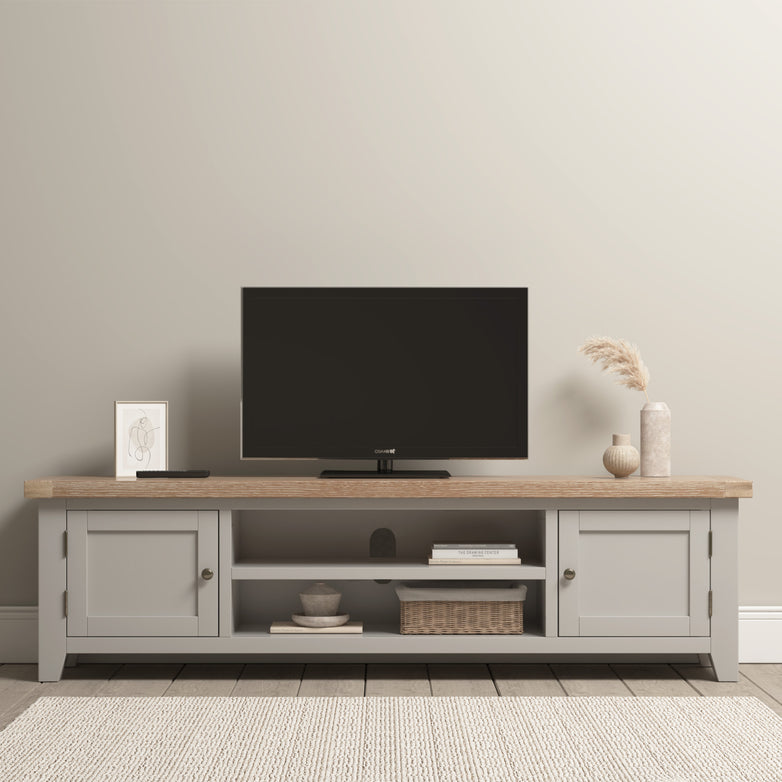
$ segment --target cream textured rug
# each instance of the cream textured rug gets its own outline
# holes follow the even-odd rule
[[[0,733],[0,780],[132,782],[273,780],[347,782],[420,781],[457,782],[521,780],[581,781],[644,780],[769,782],[782,779],[782,719],[755,698],[600,698],[469,698],[465,697],[399,698],[87,698],[43,697]]]

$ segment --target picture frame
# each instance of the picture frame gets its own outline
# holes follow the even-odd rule
[[[115,473],[117,478],[136,478],[136,470],[168,470],[168,401],[115,401]]]

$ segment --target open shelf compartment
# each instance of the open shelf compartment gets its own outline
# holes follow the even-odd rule
[[[423,574],[433,542],[496,543],[511,542],[517,546],[522,567],[542,569],[537,573],[533,570],[505,570],[510,565],[489,565],[497,570],[496,578],[532,579],[545,577],[542,568],[545,561],[545,515],[542,511],[454,509],[442,510],[364,510],[275,510],[234,511],[232,525],[234,579],[269,578],[263,570],[251,570],[256,566],[272,565],[283,574],[285,566],[322,564],[335,568],[334,577],[340,577],[339,567],[356,568],[371,564],[392,570],[395,565],[422,569],[414,575],[396,574],[401,578],[428,578]],[[372,556],[371,543],[373,532],[387,529],[393,537],[395,551],[381,550],[379,559]],[[479,562],[474,565],[431,565],[441,575],[429,576],[437,578],[456,577],[446,573],[446,568],[470,568],[485,565]],[[366,572],[358,578],[393,577]],[[296,572],[281,577],[299,577]]]
[[[300,592],[310,586],[311,581],[238,580],[233,582],[233,636],[248,635],[269,636],[269,627],[273,621],[290,621],[291,615],[301,613]],[[339,612],[350,614],[350,621],[362,621],[365,634],[419,638],[418,634],[401,636],[400,629],[400,606],[395,587],[401,582],[394,579],[384,584],[371,580],[338,580],[327,582],[342,594]],[[527,592],[524,608],[524,633],[542,634],[543,614],[544,582],[526,580]],[[302,634],[295,637],[306,639],[334,637],[334,634]],[[503,587],[522,582],[500,579],[490,584]],[[476,637],[472,635],[448,635],[454,639]],[[357,635],[344,635],[346,639]]]

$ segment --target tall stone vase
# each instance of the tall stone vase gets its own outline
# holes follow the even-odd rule
[[[641,409],[641,458],[640,475],[647,477],[666,477],[671,475],[671,413],[667,404],[660,402],[653,403],[649,402]]]

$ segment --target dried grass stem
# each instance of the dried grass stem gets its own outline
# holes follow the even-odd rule
[[[639,349],[634,345],[625,340],[606,337],[592,337],[579,347],[580,351],[595,363],[601,363],[604,371],[617,376],[617,382],[631,389],[643,391],[648,402],[650,400],[647,391],[650,376],[647,368],[642,361]]]

